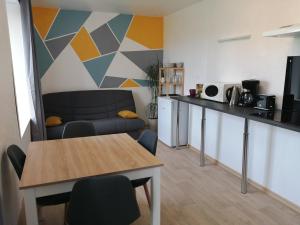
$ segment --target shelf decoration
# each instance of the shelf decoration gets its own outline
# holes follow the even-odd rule
[[[182,67],[164,67],[159,69],[159,96],[182,95],[184,94],[184,68]]]

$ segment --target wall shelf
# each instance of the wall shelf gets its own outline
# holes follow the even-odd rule
[[[244,34],[246,35],[241,35],[228,37],[219,39],[218,42],[218,43],[231,42],[235,41],[246,40],[251,38],[251,35],[249,34]]]
[[[275,30],[264,32],[263,35],[265,37],[276,37],[280,38],[291,37],[297,38],[295,37],[300,37],[300,24],[294,24],[296,25],[291,25],[285,26]]]

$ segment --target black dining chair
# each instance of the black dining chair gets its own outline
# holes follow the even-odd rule
[[[116,175],[117,176],[98,177],[90,178],[78,181],[74,186],[71,196],[68,213],[68,225],[128,225],[135,221],[140,216],[140,212],[132,185],[127,177]]]
[[[145,148],[151,153],[154,155],[156,155],[157,143],[158,138],[156,133],[148,129],[143,131],[138,140],[138,143],[142,145]],[[145,192],[149,207],[151,207],[151,201],[150,194],[148,189],[147,182],[151,179],[149,178],[141,178],[143,179],[139,179],[131,181],[134,188],[136,188],[142,186],[143,186]]]
[[[62,138],[70,138],[81,137],[94,136],[96,135],[96,131],[94,126],[92,122],[86,121],[73,121],[65,124],[64,129],[62,134]]]
[[[22,174],[26,158],[26,156],[22,150],[16,145],[10,145],[7,149],[7,154],[12,164],[19,179],[20,181]],[[69,202],[70,198],[70,192],[66,193],[65,193],[48,196],[44,197],[40,197],[36,199],[37,205],[40,207],[54,205],[65,204]]]

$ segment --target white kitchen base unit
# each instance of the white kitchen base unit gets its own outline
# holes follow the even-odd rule
[[[177,104],[178,104],[177,100],[171,99],[168,97],[159,97],[158,100],[158,139],[168,146],[172,147],[176,147],[176,136],[177,108]],[[179,104],[179,146],[188,145],[188,133],[189,107],[187,103],[181,102]]]

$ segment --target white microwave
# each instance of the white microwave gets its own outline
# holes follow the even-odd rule
[[[203,92],[202,90],[201,96],[202,98],[219,102],[224,102],[222,103],[228,102],[226,94],[228,89],[232,88],[234,86],[240,86],[240,84],[228,83],[205,83],[203,86]]]

